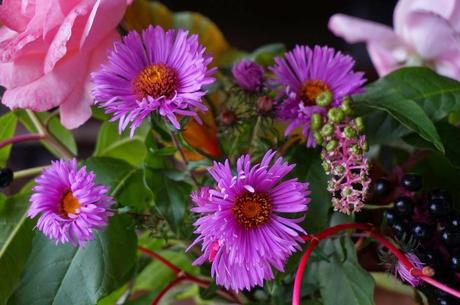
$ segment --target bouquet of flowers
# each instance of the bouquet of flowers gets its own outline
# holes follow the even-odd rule
[[[370,84],[363,73],[355,70],[353,57],[327,46],[299,45],[287,50],[282,44],[270,44],[248,53],[231,47],[213,22],[198,13],[174,13],[160,3],[143,0],[100,0],[46,1],[4,0],[0,7],[0,83],[5,89],[1,102],[11,110],[0,117],[0,187],[6,191],[0,194],[0,305],[106,305],[175,304],[178,300],[192,299],[195,304],[290,304],[297,305],[374,304],[375,285],[410,295],[420,304],[460,304],[460,183],[460,44],[460,0],[400,0],[394,11],[394,28],[340,14],[330,17],[329,29],[350,43],[365,42],[380,78]],[[51,163],[29,169],[7,167],[12,146],[37,140],[56,157]],[[94,153],[86,157],[79,155],[72,131],[89,120],[99,122]]]

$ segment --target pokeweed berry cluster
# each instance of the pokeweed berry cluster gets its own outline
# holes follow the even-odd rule
[[[422,176],[415,174],[407,174],[402,177],[399,186],[395,186],[388,180],[384,178],[377,179],[374,184],[374,195],[383,198],[388,198],[395,194],[394,206],[384,213],[384,220],[391,229],[391,233],[397,242],[414,254],[414,258],[426,266],[430,266],[435,272],[434,278],[448,284],[455,288],[460,288],[460,215],[452,208],[452,198],[446,190],[436,189],[426,192],[421,192],[422,186]],[[430,286],[418,287],[430,298],[430,304],[445,305],[458,303],[443,292]],[[419,282],[413,282],[409,279],[405,280],[417,287]]]
[[[369,163],[364,153],[368,150],[368,146],[365,136],[363,135],[364,127],[363,121],[361,117],[351,118],[350,100],[346,99],[340,106],[329,109],[327,116],[323,116],[316,114],[312,115],[311,126],[316,142],[322,146],[322,152],[323,166],[326,172],[330,177],[328,184],[328,190],[332,195],[332,201],[334,209],[343,213],[349,214],[360,211],[367,196],[370,184],[369,173]]]

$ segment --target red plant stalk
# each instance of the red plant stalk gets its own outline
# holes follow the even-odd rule
[[[175,286],[179,284],[183,281],[188,281],[194,283],[203,288],[207,288],[211,285],[210,281],[199,278],[187,273],[176,266],[160,255],[146,248],[138,246],[138,250],[141,252],[157,260],[167,267],[176,274],[176,279],[169,283],[156,297],[152,302],[152,305],[157,305],[167,292]],[[231,292],[221,289],[219,289],[216,293],[227,300],[241,304],[241,302],[238,297],[238,296]]]
[[[36,141],[40,140],[44,138],[44,136],[40,134],[22,134],[24,135],[20,135],[14,136],[10,138],[0,142],[0,149],[11,144],[19,143],[29,141]]]
[[[294,283],[292,305],[300,305],[300,293],[303,275],[305,269],[311,254],[320,241],[329,237],[343,230],[362,230],[370,237],[374,239],[387,248],[411,273],[427,283],[436,287],[460,299],[460,292],[439,282],[428,276],[426,274],[423,270],[416,269],[413,265],[401,251],[382,235],[374,230],[372,225],[355,223],[351,223],[349,224],[343,224],[328,228],[312,236],[305,236],[303,240],[311,241],[308,247],[302,257],[297,270]]]

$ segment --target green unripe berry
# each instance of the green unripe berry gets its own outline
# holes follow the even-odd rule
[[[338,166],[336,166],[335,170],[336,174],[340,174],[344,173],[345,169],[345,167],[340,165]]]
[[[335,123],[340,123],[345,117],[345,113],[339,108],[333,108],[328,111],[328,119]]]
[[[350,126],[346,126],[344,129],[344,134],[347,139],[351,139],[355,137],[357,134],[356,130],[352,127]]]
[[[356,145],[353,145],[351,149],[354,154],[360,155],[362,152],[362,151],[358,144],[354,144]]]
[[[365,127],[364,122],[362,117],[357,117],[356,116],[355,121],[356,126],[360,132],[364,131],[365,129]]]
[[[362,145],[363,152],[364,151],[366,152],[369,151],[369,146],[367,141],[364,141]]]
[[[330,167],[328,163],[324,161],[323,160],[322,165],[323,168],[327,173],[330,169]]]
[[[351,101],[352,101],[350,97],[348,96],[344,98],[344,100],[340,106],[340,107],[344,112],[346,115],[350,115],[352,112],[351,105]]]
[[[332,135],[334,130],[334,128],[331,124],[327,124],[323,126],[321,130],[321,134],[323,137],[327,137]]]
[[[326,146],[326,150],[329,151],[330,151],[334,150],[337,146],[338,144],[336,140],[332,140],[328,142]]]
[[[315,130],[313,134],[315,139],[315,140],[318,145],[321,145],[323,141],[323,137],[321,136],[320,132],[316,131]]]
[[[314,113],[311,117],[311,122],[310,122],[312,130],[317,130],[321,128],[322,124],[322,116],[318,113]]]
[[[329,91],[323,91],[316,97],[315,101],[318,106],[322,107],[326,107],[330,105],[332,101],[333,97],[331,92]]]
[[[342,195],[346,197],[351,195],[352,193],[352,189],[349,187],[347,187],[343,189],[342,194]]]

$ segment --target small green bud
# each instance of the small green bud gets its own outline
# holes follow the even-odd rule
[[[351,147],[353,148],[351,148],[353,153],[359,155],[363,152],[362,151],[358,144],[356,144]]]
[[[369,146],[367,141],[364,141],[362,145],[363,152],[364,151],[366,152],[369,151]]]
[[[344,129],[344,134],[347,139],[351,139],[355,137],[357,134],[356,130],[352,127],[350,126],[346,126]]]
[[[324,138],[325,137],[331,136],[334,130],[334,128],[331,124],[327,124],[323,126],[321,130],[321,134]]]
[[[324,161],[323,160],[322,165],[323,168],[327,173],[330,169],[330,167],[328,163]]]
[[[320,145],[321,145],[323,141],[323,137],[321,136],[320,132],[316,131],[315,130],[313,134],[315,139],[315,140],[319,146]]]
[[[350,106],[352,99],[348,96],[344,98],[344,100],[340,106],[340,107],[344,112],[346,115],[350,115],[352,112],[351,106]]]
[[[349,187],[347,187],[343,189],[342,194],[342,195],[346,197],[351,195],[352,193],[352,189]]]
[[[336,166],[335,170],[337,174],[341,174],[344,173],[345,169],[345,167],[340,165],[338,166]]]
[[[345,118],[345,113],[339,108],[331,108],[328,112],[328,117],[332,122],[339,123]]]
[[[311,117],[311,126],[312,130],[317,130],[321,128],[322,124],[322,116],[318,113],[314,113]]]
[[[364,121],[363,121],[362,117],[357,117],[356,116],[355,121],[356,126],[360,132],[364,131],[365,129]]]
[[[329,106],[332,101],[333,97],[331,92],[329,91],[323,91],[317,96],[315,100],[317,105],[322,107],[326,107]]]
[[[337,144],[338,144],[336,140],[332,140],[328,142],[326,146],[326,150],[329,151],[330,151],[334,150],[337,146]]]

